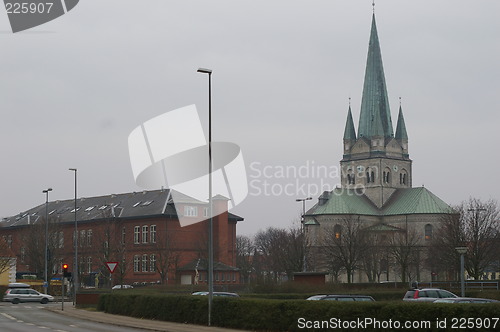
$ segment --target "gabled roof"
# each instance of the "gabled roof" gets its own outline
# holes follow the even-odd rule
[[[375,15],[373,15],[367,60],[364,82],[361,109],[358,130],[358,138],[363,137],[370,138],[376,135],[380,135],[383,130],[383,137],[394,137],[389,105],[385,78],[380,47],[375,20]],[[375,123],[380,120],[380,124]]]
[[[77,199],[77,213],[76,217],[78,222],[82,222],[110,218],[123,218],[127,219],[136,218],[144,218],[162,216],[166,216],[176,218],[177,214],[168,189],[159,190],[136,192],[90,197],[81,197]],[[17,227],[36,223],[44,218],[48,211],[50,221],[51,217],[59,222],[73,222],[75,217],[74,213],[75,205],[74,199],[49,201],[47,210],[45,202],[39,205],[17,215],[5,218],[0,221],[0,227]],[[181,195],[182,201],[176,203],[197,204],[205,204],[187,195]],[[243,218],[228,212],[229,221],[241,221]]]
[[[307,211],[306,216],[333,215],[366,215],[379,216],[402,215],[425,214],[449,214],[454,212],[452,208],[438,197],[422,186],[418,188],[411,188],[397,189],[386,204],[382,208],[378,208],[363,194],[351,189],[339,188],[333,190],[322,195],[324,204],[317,204]]]
[[[424,187],[418,187],[416,188],[411,188],[399,189],[391,196],[384,209],[384,215],[396,215],[419,214],[447,214],[455,212],[450,206],[438,197]]]
[[[324,193],[325,203],[321,205],[319,203],[312,207],[305,215],[321,215],[342,214],[346,215],[350,214],[371,215],[378,215],[379,213],[376,207],[365,195],[361,195],[357,191],[343,188],[337,188],[330,192]]]

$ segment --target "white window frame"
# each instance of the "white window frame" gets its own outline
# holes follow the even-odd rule
[[[156,243],[156,225],[151,225],[150,228],[150,242],[152,243]]]
[[[143,254],[142,257],[141,271],[144,272],[148,272],[148,256],[147,254]]]
[[[139,244],[140,238],[140,226],[134,226],[134,244]]]
[[[138,255],[134,255],[134,272],[139,272],[140,270],[139,271],[140,261],[140,256]]]
[[[143,225],[142,228],[142,243],[148,243],[149,228],[148,225]]]
[[[184,207],[184,216],[191,217],[197,217],[198,215],[198,210],[196,206],[193,206],[187,205],[185,206]]]

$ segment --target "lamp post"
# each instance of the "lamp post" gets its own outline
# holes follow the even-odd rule
[[[77,213],[77,168],[69,168],[69,172],[70,171],[74,172],[74,229],[75,227],[74,234],[74,257],[73,280],[73,299],[75,305],[76,303],[76,294],[79,289],[79,285],[78,262],[78,238]]]
[[[44,273],[44,285],[45,293],[49,292],[48,291],[48,258],[49,260],[48,251],[48,223],[49,225],[48,216],[48,208],[49,192],[52,191],[52,188],[48,188],[48,189],[41,191],[46,194],[46,208],[45,229],[45,255],[44,262],[45,260]]]
[[[213,297],[213,230],[212,203],[212,162],[211,139],[211,81],[212,69],[200,68],[196,71],[199,73],[208,74],[208,86],[209,110],[208,119],[209,123],[208,136],[209,173],[209,213],[210,217],[209,222],[209,231],[208,238],[209,242],[208,255],[208,286],[209,290],[208,295],[208,326],[212,325],[211,324],[211,317]]]
[[[464,270],[464,255],[467,251],[467,247],[456,247],[455,249],[460,255],[460,268],[461,288],[461,297],[465,297],[465,289]]]
[[[308,200],[312,200],[312,197],[309,197],[305,198],[300,198],[296,199],[296,202],[302,202],[303,211],[302,216],[302,220],[301,224],[302,224],[303,244],[304,257],[303,258],[303,272],[307,272],[306,259],[305,245],[306,246],[305,240],[305,236],[304,232],[305,228],[304,221],[305,223],[305,202]]]

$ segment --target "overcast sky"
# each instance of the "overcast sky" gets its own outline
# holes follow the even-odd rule
[[[0,96],[2,117],[0,121],[1,165],[0,216],[11,216],[45,202],[44,189],[52,187],[51,200],[73,198],[73,174],[68,168],[78,168],[79,195],[84,197],[138,191],[131,171],[127,142],[129,133],[143,122],[168,111],[195,103],[207,129],[207,77],[195,72],[199,66],[213,69],[213,140],[234,142],[242,148],[250,184],[248,198],[232,211],[246,219],[238,225],[238,233],[250,235],[269,226],[288,227],[298,220],[302,209],[296,198],[314,196],[307,208],[317,201],[321,184],[333,188],[340,180],[334,174],[342,155],[342,138],[350,96],[354,120],[357,127],[372,14],[371,0],[246,1],[83,0],[69,13],[49,23],[21,33],[12,34],[5,9],[0,10]],[[450,205],[472,197],[500,199],[499,144],[500,137],[500,1],[428,0],[377,0],[375,10],[393,122],[396,123],[400,96],[408,131],[410,156],[413,160],[413,186],[425,186]],[[279,173],[286,167],[301,171],[298,181],[292,172]]]

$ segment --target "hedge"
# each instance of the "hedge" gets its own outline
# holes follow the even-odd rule
[[[500,317],[500,304],[446,304],[390,302],[352,303],[340,303],[325,301],[247,299],[224,298],[215,297],[213,302],[212,321],[212,326],[262,331],[304,331],[299,322],[299,318],[303,318],[300,322],[324,322],[329,323],[331,319],[340,319],[344,321],[356,321],[371,318],[379,322],[398,321],[402,324],[406,321],[429,321],[436,330],[436,321],[447,319],[447,327],[451,330],[452,319],[467,318],[485,318],[494,319]],[[208,300],[203,296],[130,295],[122,294],[102,294],[99,299],[98,310],[110,313],[142,318],[203,325],[207,325]],[[370,326],[363,326],[367,330],[377,330]],[[500,328],[500,322],[497,322],[497,329]],[[308,331],[315,328],[307,328]]]

